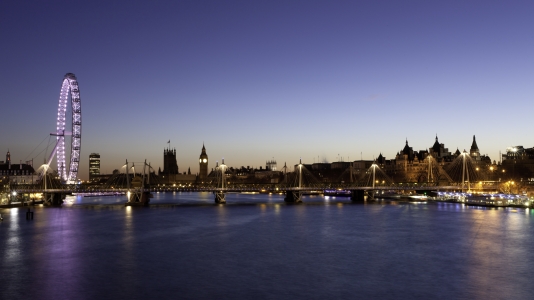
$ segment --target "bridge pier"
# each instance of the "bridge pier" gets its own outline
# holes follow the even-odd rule
[[[128,192],[127,194],[128,200],[129,201],[125,203],[125,206],[148,206],[150,201],[151,193],[148,191],[137,191],[133,192]]]
[[[356,201],[360,202],[365,200],[365,191],[363,190],[354,190],[352,191],[351,192],[351,200],[356,202]]]
[[[65,194],[59,193],[44,193],[43,196],[43,200],[44,205],[49,206],[61,206],[62,203],[66,196]]]
[[[216,191],[215,193],[214,191],[215,197],[215,203],[218,204],[225,204],[226,202],[225,198],[226,194],[224,192],[220,191]]]
[[[287,203],[302,203],[303,201],[302,202],[301,192],[287,191],[286,192],[286,196],[283,200]]]

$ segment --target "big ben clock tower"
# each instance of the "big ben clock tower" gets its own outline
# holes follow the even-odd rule
[[[205,146],[203,145],[201,154],[199,158],[199,164],[200,170],[199,179],[202,180],[206,179],[208,174],[208,155],[207,157]]]

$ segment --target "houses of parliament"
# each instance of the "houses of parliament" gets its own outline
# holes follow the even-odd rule
[[[207,178],[208,161],[208,157],[206,151],[205,146],[203,145],[199,159],[200,171],[198,175],[192,174],[189,167],[187,172],[180,173],[176,157],[176,149],[164,149],[163,156],[163,170],[159,169],[158,174],[162,183],[167,184],[191,184],[201,182]]]

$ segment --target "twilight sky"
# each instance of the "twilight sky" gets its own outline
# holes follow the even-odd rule
[[[469,149],[474,134],[481,152],[498,161],[498,153],[513,145],[533,146],[530,122],[534,109],[534,1],[528,1],[131,1],[29,1],[5,0],[0,3],[0,98],[3,113],[0,119],[0,152],[3,157],[9,148],[13,161],[34,159],[35,167],[43,161],[49,134],[54,131],[61,82],[66,73],[73,72],[79,80],[82,103],[82,148],[79,178],[88,179],[88,155],[93,152],[100,152],[103,174],[119,168],[125,159],[136,161],[148,160],[156,169],[163,164],[162,154],[168,140],[177,151],[180,171],[198,172],[198,157],[204,141],[212,168],[223,157],[229,166],[264,166],[266,160],[274,158],[279,166],[296,164],[301,156],[304,162],[371,159],[382,153],[389,160],[404,147],[406,137],[415,151],[433,146],[436,133],[450,151]]]

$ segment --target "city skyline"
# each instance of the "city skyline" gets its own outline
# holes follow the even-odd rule
[[[350,156],[342,157],[344,156],[338,155],[334,160],[329,160],[324,157],[313,157],[308,161],[309,158],[304,157],[300,157],[294,162],[280,161],[279,171],[286,162],[288,167],[298,164],[300,161],[304,164],[321,163],[346,162],[361,161],[359,160],[370,161],[377,159],[379,155],[382,155],[384,159],[390,160],[403,151],[402,148],[406,145],[413,149],[414,152],[427,151],[433,147],[420,148],[414,147],[407,138],[404,142],[403,147],[398,149],[392,156],[386,156],[382,151],[375,155],[374,154],[372,159],[364,159],[362,153],[360,158],[355,158],[351,159]],[[268,161],[277,161],[275,157],[272,157],[257,165],[250,164],[238,165],[233,165],[227,162],[225,163],[230,167],[238,168],[243,167],[250,167],[253,169],[259,169],[265,167]],[[180,174],[181,174],[190,170],[191,166],[186,164],[184,159],[180,159],[177,155],[176,158]],[[471,145],[462,149],[458,148],[454,149],[449,148],[446,143],[442,142],[436,134],[434,142],[438,141],[440,144],[444,144],[444,146],[452,155],[457,149],[461,152],[465,152],[469,153],[469,149]],[[115,169],[125,172],[124,168],[120,169],[125,163],[118,163],[114,169],[112,164],[106,168],[102,168],[101,174],[111,174]],[[216,165],[220,164],[225,157],[212,159],[208,153],[208,172],[216,167]],[[156,173],[159,169],[164,170],[164,163],[160,164],[146,160],[148,164],[149,162]],[[167,143],[168,147],[164,148],[161,156],[161,160],[164,161],[164,152],[170,150],[172,151],[176,149],[170,146],[170,139]],[[89,165],[91,161],[91,157],[97,156],[100,160],[100,153],[90,153],[87,159]],[[501,157],[495,158],[490,157],[492,162],[500,163]],[[192,166],[198,164],[198,156],[190,162]],[[20,160],[14,159],[10,160],[13,165],[19,164]],[[81,179],[87,180],[85,174],[81,173],[77,176]],[[134,161],[141,164],[142,160],[133,160],[129,159],[130,164]],[[199,151],[199,156],[202,156],[203,150]],[[80,165],[84,165],[84,161],[83,157]],[[487,154],[482,151],[480,154],[486,156]],[[22,160],[23,165],[29,161]],[[34,164],[36,171],[39,165]],[[199,172],[192,171],[193,174],[199,174]],[[180,162],[185,163],[181,167]],[[52,168],[54,169],[55,164],[52,164]],[[209,153],[209,149],[205,150]],[[205,148],[204,143],[202,148]],[[504,150],[502,154],[506,153]]]
[[[163,150],[169,145],[176,149],[179,169],[198,173],[198,157],[204,142],[211,168],[224,157],[227,165],[259,167],[273,157],[280,163],[294,164],[301,158],[308,163],[324,159],[331,162],[342,156],[345,161],[370,160],[381,153],[390,160],[403,147],[406,138],[415,151],[432,147],[435,134],[450,151],[468,149],[475,134],[481,153],[499,162],[499,152],[517,144],[532,148],[526,123],[532,110],[532,93],[534,41],[530,33],[534,4],[522,2],[453,1],[445,3],[383,1],[379,2],[238,1],[216,2],[159,1],[155,3],[141,3],[96,1],[87,3],[25,1],[5,3],[0,11],[0,25],[3,44],[0,55],[4,58],[0,69],[1,97],[5,113],[1,120],[1,152],[11,151],[13,163],[34,159],[34,167],[45,157],[31,152],[54,131],[60,87],[64,74],[71,72],[77,76],[80,87],[83,126],[79,178],[88,179],[89,153],[100,153],[103,174],[118,168],[126,161],[150,161],[155,169],[163,164]]]

